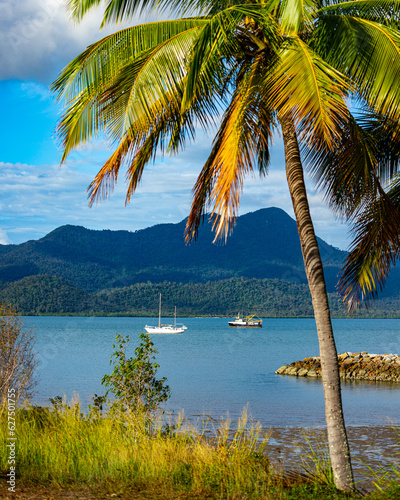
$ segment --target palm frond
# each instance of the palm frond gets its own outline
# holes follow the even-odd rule
[[[125,20],[129,20],[137,14],[144,13],[150,13],[154,11],[162,12],[167,11],[183,16],[192,13],[212,14],[230,4],[239,2],[219,0],[194,0],[189,2],[181,0],[107,0],[104,11],[104,15],[101,26],[110,23],[119,23]],[[92,9],[99,6],[104,0],[68,0],[68,4],[71,15],[76,21],[81,21],[84,16]]]
[[[380,23],[358,17],[331,15],[324,15],[319,18],[318,25],[313,38],[313,48],[324,58],[339,70],[349,76],[358,93],[376,112],[386,115],[394,120],[399,120],[400,98],[400,89],[398,84],[400,77],[400,35],[398,31]]]
[[[348,80],[341,74],[325,62],[316,54],[298,37],[287,38],[288,47],[283,49],[266,73],[264,84],[265,98],[268,106],[275,109],[281,114],[291,113],[295,122],[299,135],[300,140],[317,149],[334,148],[341,135],[342,122],[348,119],[349,114],[346,102],[346,94],[350,88]]]
[[[231,78],[242,62],[244,57],[248,59],[254,57],[263,52],[265,57],[268,52],[274,52],[278,47],[282,39],[278,25],[271,15],[272,6],[278,6],[278,0],[274,0],[265,4],[259,4],[233,5],[209,17],[208,25],[204,26],[198,39],[193,48],[191,61],[185,87],[183,102],[183,110],[191,105],[198,92],[203,93],[210,84],[217,81],[221,82],[220,89],[226,89],[231,83]]]
[[[165,1],[151,0],[107,0],[107,3],[105,7],[103,20],[101,26],[103,26],[107,23],[112,22],[118,23],[126,19],[132,18],[136,14],[144,11],[148,12],[155,9],[158,4],[165,4]],[[75,20],[80,21],[89,11],[103,3],[103,0],[68,0],[68,5],[71,15]]]
[[[71,15],[75,20],[80,21],[84,16],[87,12],[93,8],[97,7],[101,4],[103,0],[68,0],[68,7],[70,11]]]
[[[322,190],[329,205],[339,216],[344,217],[348,220],[361,210],[364,204],[364,200],[374,199],[377,195],[380,187],[378,180],[379,172],[378,144],[373,135],[373,130],[369,132],[358,124],[354,118],[350,117],[348,121],[342,123],[342,131],[335,148],[324,148],[311,149],[303,146],[303,153],[305,166],[311,173],[318,188]]]
[[[89,189],[90,204],[107,196],[112,189],[119,169],[122,163],[128,164],[126,179],[128,184],[126,203],[129,203],[132,195],[139,183],[145,166],[149,161],[154,160],[157,152],[164,152],[167,148],[175,153],[184,146],[187,138],[194,138],[195,130],[195,121],[204,122],[204,115],[212,115],[216,111],[214,101],[209,95],[212,91],[212,86],[194,102],[192,107],[185,112],[181,114],[181,100],[183,92],[179,82],[163,90],[153,100],[147,99],[145,106],[145,113],[140,110],[141,102],[137,95],[133,101],[133,107],[136,114],[133,119],[126,123],[126,119],[135,86],[148,87],[148,80],[140,81],[143,65],[136,60],[132,65],[127,65],[111,87],[106,90],[102,97],[103,113],[108,115],[106,128],[114,135],[115,140],[123,137],[118,148],[98,174]],[[163,67],[162,75],[166,75],[173,67],[173,62],[167,62]],[[152,58],[144,58],[144,65]],[[157,68],[162,70],[159,59]]]
[[[365,108],[358,123],[353,117],[348,123],[343,125],[343,133],[336,150],[318,151],[305,150],[305,160],[319,187],[323,190],[331,208],[354,224],[352,248],[341,274],[339,287],[350,311],[364,304],[368,306],[371,299],[375,299],[378,293],[378,289],[382,289],[390,269],[400,254],[400,177],[386,195],[382,185],[400,171],[400,143],[392,139],[393,134],[397,136],[399,131],[393,122]]]
[[[400,0],[352,0],[348,1],[323,2],[326,4],[316,11],[316,16],[333,15],[356,17],[371,20],[394,28],[399,26],[400,16]]]
[[[400,180],[398,177],[387,194],[382,190],[377,198],[366,205],[364,210],[360,214],[356,222],[353,232],[355,236],[352,248],[340,276],[338,287],[348,306],[349,310],[354,310],[363,303],[367,306],[371,300],[377,297],[378,289],[382,290],[390,270],[400,255]]]
[[[283,32],[292,35],[297,34],[304,29],[304,26],[311,23],[313,19],[315,10],[315,4],[314,0],[282,0],[280,8],[280,24]]]
[[[121,67],[155,48],[178,34],[207,23],[207,19],[197,18],[191,18],[142,24],[122,30],[105,37],[91,45],[83,52],[66,66],[59,76],[51,86],[52,91],[58,94],[58,99],[70,99],[88,86],[96,89],[100,86],[105,86],[115,75]]]
[[[169,84],[174,86],[181,83],[186,55],[196,36],[196,30],[201,28],[205,21],[193,20],[153,23],[123,30],[92,45],[80,56],[70,63],[53,85],[53,90],[67,102],[67,109],[60,121],[58,131],[64,147],[63,162],[72,149],[88,141],[100,130],[106,128],[111,137],[118,140],[136,119],[137,127],[148,125],[149,118],[160,110],[160,105],[152,110],[159,100],[159,96],[165,100],[173,95],[165,92]],[[135,94],[140,99],[134,109],[130,100]]]
[[[129,137],[125,137],[111,156],[105,163],[87,189],[89,200],[89,206],[93,205],[95,201],[102,199],[106,199],[111,191],[112,191],[117,180],[119,171],[122,164],[131,147],[131,141]]]
[[[196,28],[179,34],[156,47],[139,67],[134,67],[128,76],[122,80],[122,85],[115,85],[110,91],[111,99],[113,95],[117,96],[117,101],[122,102],[125,110],[123,114],[119,112],[115,114],[118,119],[120,130],[125,131],[139,131],[145,129],[152,123],[156,121],[163,109],[173,105],[181,104],[180,97],[183,93],[183,87],[186,76],[186,58],[197,37]],[[170,103],[172,98],[174,102]]]
[[[88,189],[89,203],[91,205],[95,202],[106,198],[113,189],[116,182],[120,168],[124,163],[129,165],[126,175],[126,181],[128,185],[125,203],[128,204],[141,179],[144,168],[148,162],[155,159],[157,153],[160,145],[162,150],[166,137],[172,135],[175,125],[177,119],[181,119],[180,114],[180,103],[175,107],[172,105],[168,108],[163,109],[156,122],[152,123],[147,129],[131,135],[126,133],[120,141],[119,145],[113,154],[98,173]]]
[[[126,173],[126,177],[128,185],[125,202],[126,204],[130,203],[131,198],[139,184],[146,164],[149,163],[152,158],[154,159],[157,151],[160,138],[165,130],[165,123],[160,123],[156,129],[149,134],[140,149],[138,149]]]
[[[377,161],[377,174],[381,182],[385,183],[391,180],[399,172],[400,166],[400,123],[394,120],[376,113],[373,113],[371,109],[366,108],[362,114],[358,119],[358,121],[363,131],[371,137],[375,144],[375,154]]]
[[[203,93],[206,87],[216,80],[216,75],[218,75],[220,80],[224,80],[223,74],[226,73],[226,62],[238,49],[237,42],[232,32],[235,30],[239,22],[243,17],[243,13],[230,9],[226,9],[210,18],[209,22],[201,31],[201,33],[193,47],[191,60],[187,77],[182,105],[184,109],[190,107],[198,93]]]
[[[260,81],[261,60],[254,63],[237,84],[236,91],[228,108],[214,142],[213,148],[209,157],[199,176],[193,191],[193,201],[185,232],[187,241],[195,237],[201,221],[208,206],[212,206],[213,229],[216,233],[216,237],[227,237],[235,219],[239,205],[239,200],[245,175],[253,170],[255,163],[269,159],[267,152],[272,136],[273,118],[264,108],[263,118],[264,122],[260,125],[259,115],[260,103],[259,85]]]

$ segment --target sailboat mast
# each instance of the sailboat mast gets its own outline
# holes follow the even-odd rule
[[[174,327],[176,327],[176,307],[175,305],[175,309],[174,322]]]
[[[159,301],[159,328],[161,325],[161,294],[160,292]]]

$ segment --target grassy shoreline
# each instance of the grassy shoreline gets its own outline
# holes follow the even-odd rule
[[[216,427],[209,421],[196,428],[181,419],[163,428],[159,426],[149,433],[141,420],[132,415],[124,416],[102,414],[94,410],[88,415],[82,414],[78,402],[70,407],[64,406],[54,410],[34,407],[27,410],[18,410],[15,424],[17,436],[16,457],[16,492],[7,492],[7,453],[0,456],[1,472],[1,498],[19,498],[32,498],[38,495],[42,498],[56,498],[70,495],[85,498],[104,498],[112,496],[120,498],[156,498],[275,499],[333,499],[356,498],[356,494],[348,495],[338,492],[333,486],[326,458],[314,448],[315,455],[301,473],[294,469],[279,472],[266,453],[267,438],[259,425],[249,424],[245,415],[235,424],[225,420]],[[375,482],[382,491],[369,492],[365,498],[373,500],[394,499],[400,497],[400,464],[393,464],[391,477],[381,472],[376,474]],[[0,440],[5,451],[9,436],[6,410],[0,412]]]

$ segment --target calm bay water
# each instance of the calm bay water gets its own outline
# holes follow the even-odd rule
[[[313,319],[265,319],[262,329],[229,329],[227,319],[189,319],[182,320],[188,328],[183,335],[153,335],[153,340],[158,351],[157,360],[160,365],[159,376],[167,376],[172,396],[164,408],[175,413],[183,409],[187,417],[206,414],[218,418],[228,415],[236,420],[246,405],[251,416],[266,426],[302,426],[319,427],[325,424],[322,385],[320,381],[274,375],[275,370],[285,364],[319,353],[315,324]],[[116,334],[130,335],[132,345],[127,355],[132,355],[139,336],[146,324],[156,324],[156,318],[84,318],[62,317],[30,317],[25,322],[35,327],[38,339],[36,347],[40,358],[38,394],[33,402],[48,405],[48,398],[64,394],[69,400],[75,391],[84,405],[90,404],[92,395],[106,392],[100,383],[103,374],[111,372],[110,361]],[[363,426],[378,426],[400,421],[400,385],[365,382],[348,383],[342,385],[346,425]],[[400,353],[400,320],[333,320],[338,352],[367,350],[371,353]]]

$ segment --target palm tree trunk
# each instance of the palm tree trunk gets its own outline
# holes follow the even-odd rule
[[[299,148],[293,120],[290,115],[280,116],[285,150],[286,170],[287,179],[294,209],[307,277],[311,294],[319,341],[322,376],[325,400],[325,408],[330,458],[336,487],[341,490],[354,490],[354,483],[349,449],[342,407],[338,360],[331,320],[322,262],[310,213],[307,197]]]

